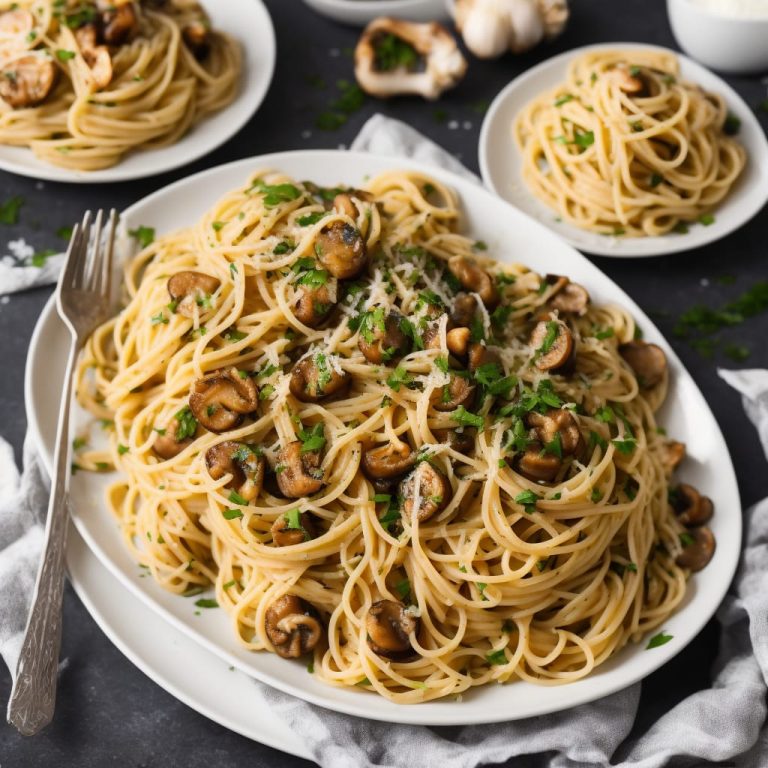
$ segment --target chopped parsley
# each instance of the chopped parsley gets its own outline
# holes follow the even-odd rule
[[[397,366],[386,380],[387,385],[396,392],[399,392],[401,386],[407,386],[413,382],[413,378],[406,370],[403,366]]]
[[[65,62],[70,60],[75,57],[75,52],[73,51],[62,49],[58,49],[56,52],[56,56],[61,62]]]
[[[612,440],[613,444],[620,453],[627,455],[631,454],[635,450],[636,446],[636,440],[633,438],[628,438],[623,440],[616,439]]]
[[[195,602],[195,606],[199,608],[211,609],[212,608],[218,608],[219,606],[218,602],[214,599],[208,598],[200,598]]]
[[[409,601],[411,593],[411,584],[407,578],[394,585],[394,589],[403,601],[405,602]]]
[[[247,192],[257,191],[262,194],[264,203],[267,208],[272,208],[286,202],[294,201],[302,196],[302,191],[294,185],[286,183],[274,185],[268,185],[261,180],[257,180]]]
[[[327,212],[323,211],[313,212],[303,216],[297,218],[297,222],[299,226],[304,227],[313,225],[319,221],[327,215]]]
[[[232,503],[241,506],[247,506],[249,502],[238,493],[233,489],[228,496],[228,500]]]
[[[504,649],[500,649],[489,653],[485,656],[487,662],[491,665],[503,665],[507,663],[507,658]]]
[[[324,427],[323,423],[318,423],[308,430],[304,429],[299,431],[299,438],[302,442],[301,453],[303,454],[322,450],[327,442],[324,433]]]
[[[223,517],[227,520],[231,520],[241,518],[243,517],[243,512],[239,509],[229,508],[222,511]]]
[[[174,415],[177,422],[175,437],[178,442],[195,436],[198,427],[198,423],[189,406],[185,406]]]
[[[536,511],[536,503],[541,499],[537,494],[530,490],[524,490],[515,497],[514,501],[524,507],[526,513],[531,514]]]
[[[484,420],[483,416],[467,411],[463,405],[459,405],[457,409],[451,412],[451,419],[463,426],[471,426],[479,428],[482,428],[484,424]]]
[[[404,69],[411,70],[418,64],[420,57],[415,48],[404,40],[394,34],[388,33],[379,38],[375,45],[375,69],[386,72],[398,69]]]
[[[135,239],[139,244],[144,249],[154,242],[155,236],[155,229],[141,225],[133,230],[129,230],[129,235]]]
[[[647,644],[646,649],[650,649],[662,646],[669,642],[674,636],[667,634],[662,631],[651,638]]]

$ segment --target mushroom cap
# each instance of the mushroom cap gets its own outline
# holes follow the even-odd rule
[[[286,446],[278,453],[276,471],[278,467],[282,468],[277,474],[277,480],[280,491],[286,497],[295,499],[313,495],[319,491],[324,485],[324,473],[320,467],[321,461],[320,453],[316,451],[302,452],[303,445],[301,441],[293,441]]]
[[[445,412],[455,411],[459,406],[466,406],[471,402],[474,396],[476,388],[474,384],[470,383],[469,379],[458,375],[454,373],[449,373],[449,383],[441,387],[437,387],[433,392],[430,399],[433,408],[438,411]]]
[[[204,60],[210,52],[211,37],[209,28],[201,21],[193,21],[184,26],[182,30],[182,39],[195,58],[200,61]]]
[[[343,370],[340,372],[327,362],[322,370],[316,361],[315,357],[306,357],[298,362],[292,371],[289,383],[289,390],[295,397],[303,402],[318,402],[329,397],[342,393],[348,388],[351,378],[348,372]]]
[[[683,547],[682,551],[676,558],[677,565],[695,572],[702,570],[711,560],[717,547],[714,535],[708,526],[703,525],[689,529],[688,534],[692,537],[693,541]]]
[[[475,446],[476,429],[473,427],[463,427],[460,432],[457,428],[436,428],[432,430],[434,436],[441,443],[445,443],[457,452],[466,455],[470,454],[474,450]]]
[[[543,414],[536,412],[529,412],[525,418],[525,424],[533,430],[538,441],[544,445],[550,444],[559,437],[562,454],[579,456],[584,452],[585,444],[575,417],[569,409],[558,409],[550,408]]]
[[[453,256],[448,261],[448,269],[467,290],[477,294],[488,309],[492,310],[498,305],[500,298],[493,277],[472,260],[464,256]],[[469,322],[463,325],[470,325]]]
[[[673,440],[665,440],[662,444],[662,463],[666,473],[669,477],[686,457],[686,447],[685,443]]]
[[[429,462],[425,461],[420,463],[412,473],[400,483],[400,494],[403,499],[402,510],[404,516],[411,518],[415,514],[420,523],[425,522],[437,513],[445,509],[452,497],[453,492],[450,484],[445,476]]]
[[[451,353],[457,356],[462,357],[466,354],[468,350],[471,333],[470,329],[466,327],[456,327],[447,331],[446,336],[446,346]]]
[[[710,498],[700,494],[696,488],[686,483],[680,483],[673,493],[673,508],[679,522],[686,526],[699,526],[709,521],[714,514],[714,506]]]
[[[586,313],[590,300],[589,294],[585,288],[579,284],[573,283],[566,277],[548,274],[545,278],[546,282],[554,284],[554,289],[548,301],[550,307],[559,312],[581,316]]]
[[[306,601],[292,594],[286,594],[274,601],[265,613],[265,631],[277,654],[283,658],[298,658],[314,649],[322,639],[324,632],[317,609]]]
[[[571,368],[575,355],[575,345],[572,333],[566,325],[557,320],[542,320],[535,326],[530,338],[529,345],[538,352],[534,363],[540,371],[550,371],[554,373],[563,372]],[[556,333],[550,344],[548,338],[552,323],[556,324]],[[545,347],[549,342],[549,347],[545,349]]]
[[[134,2],[121,2],[117,3],[112,0],[106,3],[102,0],[96,4],[102,12],[101,21],[103,41],[109,45],[119,46],[127,42],[137,34],[139,29],[139,15],[138,10]]]
[[[666,356],[662,349],[657,345],[648,343],[641,340],[633,340],[619,346],[619,352],[625,361],[633,371],[641,388],[646,389],[652,388],[663,381],[666,375],[668,366]]]
[[[370,479],[391,479],[399,477],[412,469],[416,461],[416,454],[407,443],[401,443],[397,445],[387,443],[368,450],[363,453],[361,464],[364,474]]]
[[[167,423],[162,433],[158,433],[153,443],[153,451],[161,458],[165,460],[171,459],[180,453],[189,445],[194,441],[194,437],[187,437],[180,441],[176,439],[177,430],[179,426],[179,421],[174,416]]]
[[[251,501],[259,495],[263,486],[266,467],[266,460],[247,444],[235,441],[224,441],[213,446],[206,451],[205,462],[212,479],[217,480],[230,473],[232,477],[225,487],[238,489],[238,493],[247,501]]]
[[[403,317],[397,311],[389,311],[384,319],[382,328],[375,324],[370,330],[372,338],[369,342],[361,331],[358,340],[358,347],[368,361],[376,365],[394,360],[406,354],[410,349],[410,339],[404,331],[402,325]]]
[[[299,527],[290,527],[290,521],[287,513],[278,517],[274,522],[270,529],[272,534],[274,544],[279,547],[296,545],[301,544],[315,537],[316,533],[312,515],[307,512],[304,512],[299,515]]]
[[[258,408],[258,388],[250,376],[242,376],[236,367],[217,370],[196,381],[189,399],[189,406],[199,423],[210,431],[219,433],[230,430],[239,425],[245,415],[252,413]]]
[[[533,481],[550,482],[556,477],[562,465],[562,459],[555,455],[543,452],[540,444],[534,443],[522,454],[515,459],[514,468],[520,474]]]
[[[220,281],[213,276],[197,271],[186,270],[174,274],[168,279],[167,290],[172,300],[177,302],[176,312],[190,318],[194,317],[194,307],[196,302],[204,297],[212,295],[220,287]]]
[[[477,309],[477,298],[472,294],[460,292],[453,298],[453,307],[450,316],[451,322],[456,326],[463,326],[470,327],[475,317]]]
[[[365,243],[359,230],[343,220],[336,220],[321,229],[315,242],[315,251],[319,260],[332,276],[339,279],[347,279],[355,277],[361,273],[367,262],[367,253]]]
[[[338,279],[329,276],[324,284],[316,287],[300,286],[297,292],[296,304],[293,311],[296,318],[302,323],[310,328],[318,328],[329,316],[336,305],[338,296]]]
[[[375,19],[365,28],[356,46],[354,58],[356,79],[361,88],[372,96],[383,98],[399,95],[416,94],[430,100],[436,99],[444,91],[456,85],[465,74],[467,64],[453,37],[444,26],[436,22],[421,24],[384,17]],[[389,71],[383,71],[377,68],[377,43],[389,34],[409,45],[423,60],[423,69],[412,71],[403,67],[398,67]]]
[[[408,611],[403,603],[387,599],[374,602],[367,613],[365,623],[369,646],[375,654],[392,659],[403,659],[413,655],[410,636],[418,633],[420,622],[418,618]]]
[[[39,105],[46,99],[53,89],[57,79],[58,71],[52,60],[46,57],[41,52],[31,52],[14,59],[4,65],[0,71],[0,97],[13,109],[29,108]]]

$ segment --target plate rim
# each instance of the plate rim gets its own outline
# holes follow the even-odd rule
[[[256,671],[226,649],[218,646],[191,625],[172,614],[136,583],[130,580],[100,547],[81,518],[75,514],[75,522],[82,536],[103,563],[124,585],[172,624],[194,638],[219,657],[224,658],[250,675],[282,691],[324,708],[377,720],[427,725],[465,725],[471,723],[490,723],[530,717],[573,707],[598,699],[625,688],[655,671],[686,647],[715,613],[731,582],[740,557],[740,547],[736,543],[720,565],[721,578],[708,594],[717,597],[698,618],[687,625],[694,630],[687,632],[685,640],[659,648],[648,665],[640,671],[606,684],[596,692],[588,685],[572,694],[567,707],[554,707],[544,704],[520,714],[498,711],[478,718],[453,715],[458,709],[453,701],[441,709],[437,706],[446,702],[429,702],[405,710],[417,714],[413,717],[395,719],[388,713],[367,709],[362,715],[359,707],[343,701],[330,701],[322,696],[296,688],[291,682],[275,678],[268,672]],[[584,256],[565,243],[544,225],[516,209],[516,213],[540,230],[542,240],[557,241],[558,245],[572,251],[571,258],[580,261],[582,270],[610,283],[613,299],[623,303],[641,323],[643,328],[652,331],[664,349],[677,376],[692,388],[699,405],[710,419],[714,438],[723,449],[719,459],[725,487],[730,486],[729,502],[736,503],[730,527],[740,533],[742,525],[740,497],[732,460],[718,423],[696,383],[654,323],[624,290]],[[243,180],[248,173],[262,168],[280,168],[281,158],[306,161],[310,155],[331,160],[339,155],[339,150],[295,150],[246,158],[205,170],[156,191],[129,207],[122,215],[126,219],[152,204],[161,196],[172,195],[176,188],[190,184],[199,187],[199,182],[207,175],[238,173]],[[443,178],[445,182],[494,199],[494,194],[450,172],[405,158],[394,158],[359,152],[344,152],[358,165],[365,162],[420,171]],[[39,344],[41,334],[36,326],[30,346],[30,359],[34,357],[34,343]],[[599,672],[585,679],[594,682]],[[496,198],[499,204],[509,206],[506,201]],[[54,311],[50,301],[47,310]],[[37,438],[42,439],[38,428]]]
[[[729,106],[738,105],[740,119],[747,122],[752,130],[762,139],[760,143],[762,156],[768,163],[768,140],[756,116],[739,93],[732,88],[722,77],[682,52],[669,47],[650,43],[617,41],[596,43],[577,47],[551,56],[513,78],[494,98],[485,115],[481,128],[477,152],[478,162],[483,183],[490,191],[511,205],[517,207],[515,202],[501,193],[494,182],[490,169],[491,161],[489,148],[490,134],[502,108],[516,90],[552,69],[564,66],[575,57],[591,51],[619,48],[656,50],[674,54],[682,64],[695,70],[703,70],[717,81]],[[750,206],[740,207],[733,216],[732,221],[723,231],[712,233],[700,242],[689,243],[685,235],[680,235],[680,243],[665,244],[663,250],[658,248],[652,252],[638,252],[638,244],[648,242],[650,238],[637,238],[619,239],[614,247],[586,244],[569,235],[567,230],[551,228],[546,221],[536,218],[542,225],[554,232],[575,249],[591,254],[612,258],[656,258],[671,254],[684,252],[707,246],[724,238],[742,227],[762,211],[768,202],[768,183],[761,199]],[[554,213],[543,203],[535,199],[545,212]],[[572,226],[573,231],[582,231]]]
[[[231,139],[251,120],[261,107],[273,82],[277,53],[277,44],[274,26],[271,16],[263,0],[247,0],[244,5],[251,5],[251,11],[259,17],[259,26],[263,28],[264,39],[259,41],[266,64],[265,75],[251,82],[253,72],[248,63],[254,47],[249,36],[245,35],[237,40],[244,50],[244,62],[243,75],[236,99],[221,110],[206,117],[172,145],[151,150],[133,150],[112,167],[93,171],[80,171],[67,169],[40,161],[41,165],[29,167],[14,160],[3,157],[2,153],[4,148],[24,150],[34,160],[32,150],[26,147],[14,147],[0,143],[0,170],[23,177],[45,181],[69,184],[105,184],[149,178],[181,168],[207,156]],[[241,100],[246,106],[239,118],[225,125],[225,129],[202,145],[185,156],[166,162],[152,162],[165,151],[171,149],[192,135],[196,127],[221,114],[225,113]],[[144,156],[148,161],[145,166],[130,170],[121,169],[126,158]],[[210,2],[206,10],[214,17],[223,10],[217,3]]]

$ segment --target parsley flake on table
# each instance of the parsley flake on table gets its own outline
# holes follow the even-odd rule
[[[18,223],[19,213],[25,201],[21,196],[15,196],[0,204],[0,224],[10,225],[14,225]]]

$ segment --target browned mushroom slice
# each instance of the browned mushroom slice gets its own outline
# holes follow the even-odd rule
[[[562,465],[562,459],[554,454],[545,452],[540,444],[534,443],[528,447],[526,451],[515,459],[514,467],[518,473],[531,480],[539,482],[550,482],[556,477]]]
[[[338,281],[334,278],[328,277],[324,284],[314,287],[302,285],[299,290],[294,313],[297,319],[305,325],[311,328],[317,328],[326,320],[336,305],[338,293]]]
[[[437,349],[441,348],[439,327],[436,324],[425,329],[422,335],[422,342],[425,349]]]
[[[382,306],[366,312],[361,323],[358,341],[358,347],[369,362],[377,364],[394,360],[408,353],[410,349],[410,339],[403,329],[402,316],[395,311],[387,312]]]
[[[170,277],[167,284],[168,293],[175,304],[175,311],[189,318],[194,317],[194,308],[196,304],[200,305],[220,287],[220,281],[216,278],[207,274],[195,271],[183,271],[175,274]]]
[[[178,439],[179,432],[184,433],[185,429],[182,425],[182,420],[178,417],[172,417],[167,424],[165,428],[161,430],[157,430],[157,434],[152,447],[155,453],[161,458],[166,460],[174,457],[180,453],[189,445],[194,441],[194,435],[185,435],[182,439]],[[196,431],[196,425],[189,424],[190,431]]]
[[[574,415],[568,409],[550,409],[544,414],[533,412],[528,413],[525,418],[526,426],[534,430],[538,441],[545,446],[551,446],[550,450],[565,456],[573,455],[578,457],[584,452],[585,444]]]
[[[300,498],[317,493],[324,486],[324,473],[320,466],[321,458],[319,451],[312,451],[302,452],[303,446],[302,441],[295,441],[290,443],[278,453],[275,470],[280,491],[287,498]]]
[[[38,53],[30,53],[8,63],[0,69],[0,96],[12,109],[19,109],[33,107],[43,102],[51,92],[56,82],[57,70],[52,61]]]
[[[418,633],[420,620],[406,609],[405,605],[397,601],[389,600],[380,600],[373,603],[366,617],[366,630],[368,638],[368,644],[372,651],[378,655],[395,660],[401,660],[407,658],[413,654],[410,637]]]
[[[98,30],[94,24],[87,24],[75,30],[75,36],[83,58],[90,70],[94,86],[98,89],[103,89],[111,82],[113,74],[112,58],[107,47],[98,44]]]
[[[538,322],[531,335],[529,344],[535,351],[535,365],[540,371],[562,372],[570,368],[575,354],[575,346],[573,336],[567,326],[556,320]]]
[[[468,291],[478,294],[486,307],[493,310],[499,301],[499,295],[493,277],[487,272],[470,259],[462,256],[454,256],[449,259],[448,266],[450,271]]]
[[[298,399],[304,402],[318,402],[330,396],[339,394],[345,391],[349,385],[351,377],[345,370],[338,371],[329,363],[326,355],[321,352],[312,357],[304,358],[293,369],[289,385],[290,392]]]
[[[567,278],[555,275],[547,275],[545,279],[549,283],[551,278],[555,278],[555,289],[548,302],[550,307],[557,310],[562,313],[566,313],[581,316],[586,313],[590,300],[589,294],[585,288],[579,284],[570,282]],[[564,279],[565,283],[561,284]]]
[[[620,64],[607,72],[607,77],[622,91],[633,96],[643,96],[648,94],[647,82],[640,68],[635,66],[630,69],[626,65]]]
[[[672,440],[667,440],[662,443],[661,459],[665,472],[669,477],[672,474],[684,459],[686,455],[686,447],[684,443]]]
[[[97,6],[101,13],[102,40],[109,45],[119,46],[129,41],[139,31],[139,21],[138,10],[134,2],[117,2],[113,0],[97,0]]]
[[[333,200],[332,207],[337,211],[345,215],[354,220],[358,217],[359,212],[358,208],[352,198],[354,197],[367,202],[371,202],[373,198],[370,193],[360,190],[349,190],[351,191],[337,194]]]
[[[439,442],[448,444],[452,449],[459,453],[466,455],[470,453],[474,449],[475,445],[476,429],[472,427],[464,427],[460,429],[450,428],[433,429],[432,432]]]
[[[667,368],[667,361],[665,353],[659,346],[647,343],[641,340],[634,340],[619,346],[619,352],[626,362],[634,372],[640,387],[646,389],[654,387],[664,379]]]
[[[435,410],[443,412],[452,411],[456,410],[460,406],[467,406],[473,398],[475,393],[475,385],[470,383],[468,379],[461,376],[455,373],[449,373],[449,383],[441,387],[436,388],[431,395],[431,403]]]
[[[298,658],[314,649],[322,639],[324,633],[317,609],[306,601],[294,595],[287,594],[273,602],[265,613],[265,631],[277,654],[283,658]]]
[[[714,513],[714,505],[709,497],[701,495],[696,488],[686,483],[682,483],[670,493],[670,499],[678,520],[685,526],[699,526],[709,521]]]
[[[322,229],[315,242],[315,252],[319,260],[332,276],[341,279],[348,279],[359,275],[366,265],[367,255],[365,243],[359,231],[354,227],[343,221],[336,221]]]
[[[454,297],[453,306],[450,317],[451,322],[456,326],[461,326],[470,327],[475,317],[477,309],[477,300],[473,295],[465,293],[459,293]]]
[[[469,345],[468,354],[468,365],[471,372],[475,371],[483,365],[494,364],[498,365],[501,371],[501,359],[498,353],[490,350],[483,344],[478,342],[474,342]]]
[[[239,496],[249,502],[254,500],[261,491],[264,481],[266,462],[263,456],[247,444],[234,441],[226,441],[213,446],[206,451],[205,460],[211,479],[218,480],[228,474],[233,475],[226,487],[236,489]]]
[[[469,341],[471,336],[471,332],[469,328],[465,327],[457,327],[447,331],[446,336],[446,346],[451,353],[459,357],[466,355],[470,345]]]
[[[364,474],[370,479],[390,479],[398,477],[409,471],[414,465],[416,461],[416,454],[405,442],[397,445],[387,444],[367,450],[363,454],[361,463]]]
[[[240,424],[244,416],[254,412],[258,405],[258,389],[252,378],[234,367],[215,371],[195,382],[192,394],[189,399],[189,405],[195,417],[201,425],[213,432],[222,432],[233,429]]]
[[[414,514],[420,523],[425,522],[448,505],[452,497],[452,488],[446,477],[437,469],[428,462],[424,461],[405,479],[400,483],[400,494],[403,499],[402,507],[404,516],[412,518]]]
[[[687,534],[683,534],[683,549],[676,559],[676,564],[681,567],[689,569],[694,572],[702,570],[711,560],[714,554],[716,546],[715,538],[709,526],[699,526],[690,529]]]
[[[187,24],[182,31],[182,37],[186,46],[198,61],[204,60],[210,52],[210,33],[208,28],[202,21],[197,21]]]
[[[282,547],[298,545],[314,538],[316,534],[312,516],[306,512],[302,513],[297,509],[288,512],[277,518],[271,527],[271,531],[274,545]]]

